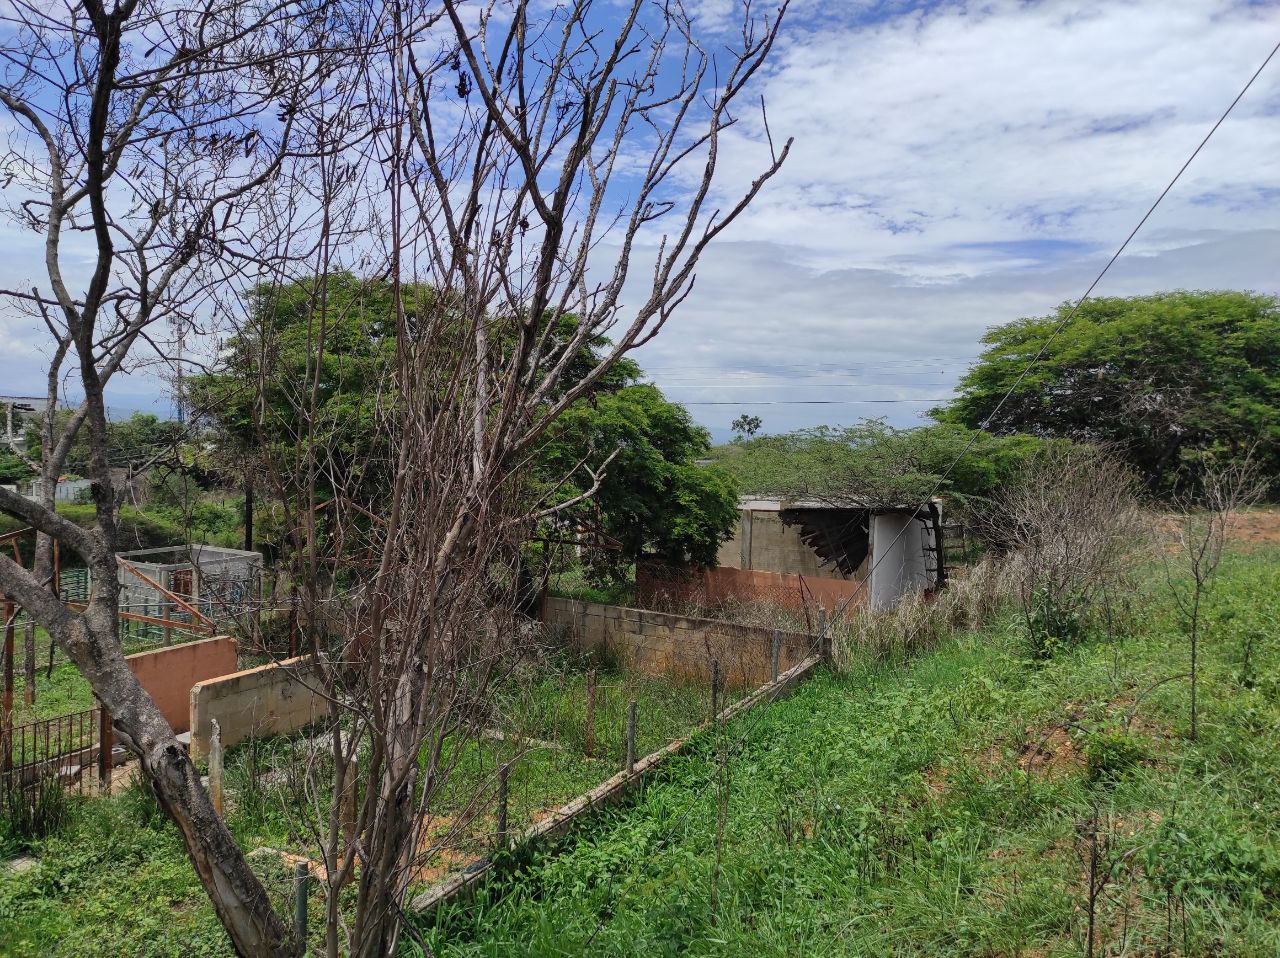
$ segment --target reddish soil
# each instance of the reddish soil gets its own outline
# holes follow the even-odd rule
[[[1259,509],[1239,512],[1233,516],[1229,532],[1230,540],[1237,546],[1247,551],[1263,547],[1280,544],[1280,509]],[[1157,519],[1157,528],[1161,534],[1172,538],[1177,528],[1176,520],[1171,514],[1164,514]]]
[[[1247,549],[1270,545],[1280,544],[1280,510],[1252,510],[1237,514],[1233,519],[1230,533],[1232,540],[1242,545]]]
[[[1020,761],[1021,766],[1034,776],[1038,774],[1050,779],[1062,777],[1080,769],[1085,765],[1084,759],[1067,730],[1057,726],[1050,730],[1028,727],[1029,744],[1024,748]]]

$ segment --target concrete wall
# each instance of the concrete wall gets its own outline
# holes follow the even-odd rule
[[[892,607],[905,592],[922,591],[932,587],[931,561],[925,548],[933,545],[933,533],[927,517],[914,517],[906,512],[875,515],[872,520],[871,539],[871,561],[870,606],[874,611]]]
[[[543,604],[543,622],[564,627],[568,643],[581,651],[603,652],[629,671],[691,683],[709,683],[712,662],[718,660],[727,685],[734,687],[757,687],[771,679],[772,630],[707,619],[697,619],[663,613],[548,597]],[[786,671],[814,653],[816,638],[807,635],[783,632],[780,669]]]
[[[307,657],[298,657],[200,682],[191,688],[189,700],[192,757],[196,758],[207,754],[212,719],[218,719],[223,745],[230,746],[251,738],[287,733],[303,728],[328,714],[327,700],[312,689],[315,680]]]
[[[237,646],[234,639],[222,636],[135,654],[127,657],[131,670],[156,703],[176,733],[182,733],[189,729],[191,691],[193,686],[203,681],[235,672],[237,665]]]
[[[859,607],[866,602],[866,592],[862,581],[824,578],[720,566],[714,569],[670,570],[640,563],[636,571],[636,602],[647,607],[673,601],[694,603],[711,607],[727,602],[762,602],[796,610],[821,608]]]
[[[810,578],[848,579],[834,564],[823,566],[818,556],[801,540],[799,526],[784,526],[777,511],[742,509],[733,538],[721,545],[717,555],[717,565],[723,568],[764,571],[800,575]]]

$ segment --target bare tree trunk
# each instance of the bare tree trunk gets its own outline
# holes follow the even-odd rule
[[[118,632],[117,507],[109,460],[109,431],[103,393],[108,382],[140,348],[168,358],[158,324],[188,325],[221,285],[237,285],[259,267],[275,224],[255,216],[293,157],[297,130],[314,122],[314,110],[340,56],[341,23],[293,6],[223,4],[185,10],[142,0],[123,0],[108,9],[98,0],[55,10],[16,7],[8,23],[17,40],[0,69],[0,102],[10,113],[7,168],[19,171],[20,185],[38,198],[23,205],[23,221],[43,233],[47,288],[0,291],[8,300],[41,319],[55,341],[36,501],[0,489],[0,509],[34,526],[40,535],[32,571],[0,555],[0,590],[14,597],[74,663],[111,717],[116,735],[137,757],[148,782],[182,834],[189,858],[238,955],[293,955],[301,951],[212,805],[188,756],[125,660]],[[95,523],[84,530],[56,513],[54,488],[70,445],[80,435],[88,443]],[[84,612],[71,612],[52,591],[54,541],[85,562],[94,583]],[[64,272],[61,239],[72,228],[94,245],[86,282],[74,292]],[[53,424],[60,366],[65,356],[84,398],[57,434]]]

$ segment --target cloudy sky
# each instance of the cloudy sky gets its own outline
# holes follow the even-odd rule
[[[703,259],[694,295],[640,358],[656,382],[724,439],[729,421],[741,412],[760,414],[768,431],[879,415],[905,425],[950,391],[988,325],[1046,312],[1082,291],[1280,38],[1280,4],[1192,0],[964,2],[793,0],[793,14],[773,62],[761,82],[774,138],[795,137],[792,158],[757,203]],[[1101,286],[1098,294],[1129,294],[1176,288],[1240,288],[1280,292],[1280,60],[1278,55]],[[40,391],[41,345],[38,331],[0,304],[0,393]],[[722,151],[725,199],[757,173],[767,154],[758,117],[745,114]],[[1,224],[0,286],[30,281],[40,268],[31,235]],[[113,398],[118,409],[146,408],[161,392],[156,382],[141,375],[117,380]],[[725,29],[741,0],[696,0],[703,30]]]
[[[760,201],[704,261],[694,295],[642,359],[670,396],[692,403],[691,409],[722,438],[728,422],[743,410],[762,416],[767,431],[882,415],[897,423],[915,422],[933,399],[944,398],[973,355],[985,328],[1077,298],[1280,38],[1280,5],[1178,0],[952,3],[796,0],[794,18],[763,86],[773,137],[795,136],[794,155]],[[1177,288],[1280,288],[1280,63],[1277,56],[1099,288],[1100,296]],[[757,130],[746,117],[731,156],[733,180],[744,182],[762,161]],[[701,7],[710,21],[730,15],[732,0],[706,0]],[[843,401],[837,405],[775,404],[814,399]],[[859,403],[873,398],[921,402]]]

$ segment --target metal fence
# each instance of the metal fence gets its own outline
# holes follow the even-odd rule
[[[6,787],[25,786],[47,775],[57,775],[65,785],[84,793],[94,778],[109,778],[113,740],[109,722],[104,721],[104,713],[99,707],[33,721],[8,728],[0,727],[0,779]]]

